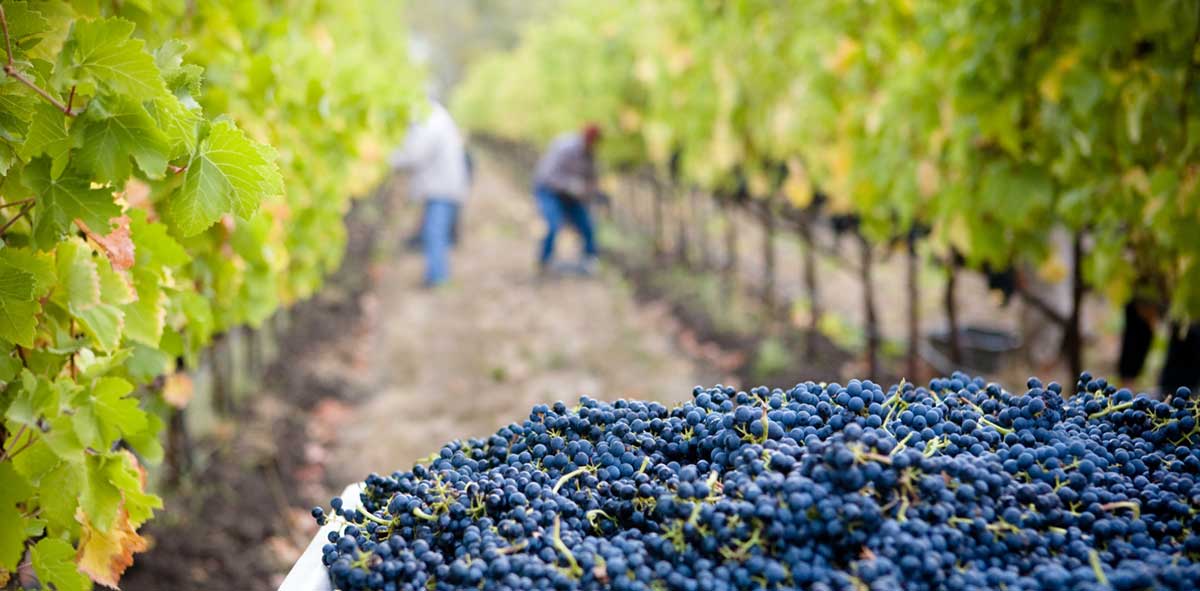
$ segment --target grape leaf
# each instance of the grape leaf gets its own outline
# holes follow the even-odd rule
[[[195,105],[195,98],[201,94],[201,83],[203,75],[203,68],[194,64],[184,64],[183,57],[189,48],[187,44],[177,39],[171,39],[164,43],[155,53],[155,61],[169,90],[182,101],[191,105]]]
[[[139,433],[147,430],[148,424],[145,412],[140,409],[136,398],[126,396],[133,391],[133,386],[123,379],[111,377],[97,379],[88,397],[77,406],[74,418],[74,424],[80,437],[81,442],[95,449],[109,449],[115,441],[123,435]]]
[[[60,460],[39,435],[35,435],[33,441],[18,455],[11,459],[14,467],[32,486],[36,487],[40,494],[43,478],[59,464]]]
[[[86,458],[85,480],[80,497],[81,507],[95,528],[107,532],[114,522],[122,502],[122,494],[120,489],[109,480],[109,465],[120,462],[119,458],[109,455],[93,455]]]
[[[71,139],[66,126],[66,115],[61,111],[46,103],[38,103],[33,110],[31,122],[24,142],[19,149],[20,156],[27,161],[45,154],[51,161],[49,172],[50,178],[58,178],[66,167],[71,146]]]
[[[75,429],[72,416],[64,414],[50,420],[50,429],[43,436],[46,443],[59,457],[65,460],[76,460],[83,451],[85,446],[80,442],[79,435]]]
[[[29,93],[27,88],[6,77],[3,83],[0,83],[0,138],[11,144],[18,144],[24,139],[30,126],[30,121],[37,99]]]
[[[189,108],[179,99],[173,96],[165,96],[148,103],[148,111],[164,134],[167,142],[168,150],[168,158],[173,159],[180,158],[194,152],[197,146],[197,133],[198,127],[203,118],[198,109]]]
[[[107,467],[110,481],[122,492],[124,499],[124,508],[128,513],[130,521],[136,528],[152,517],[154,509],[159,509],[163,507],[162,499],[155,495],[144,492],[146,484],[146,474],[134,455],[128,451],[124,451],[119,458],[109,463]]]
[[[103,351],[114,351],[119,347],[124,328],[124,313],[119,307],[105,303],[79,312],[75,315],[84,330]]]
[[[32,300],[35,285],[33,276],[26,272],[5,264],[0,264],[0,298],[4,298],[22,301]]]
[[[49,27],[49,22],[40,12],[30,9],[28,3],[24,1],[5,2],[5,13],[9,36],[14,45],[29,47],[26,42],[31,38],[45,33]]]
[[[143,431],[125,436],[124,440],[142,459],[151,464],[156,464],[162,461],[165,452],[159,437],[164,427],[163,421],[157,414],[146,413],[148,427]]]
[[[137,300],[122,307],[125,313],[125,337],[131,340],[142,343],[150,347],[158,347],[165,326],[167,294],[160,286],[159,274],[142,266],[132,271],[134,286],[137,293]]]
[[[93,188],[89,180],[78,175],[78,171],[71,170],[56,178],[51,175],[50,162],[47,158],[38,158],[25,167],[22,176],[23,184],[35,192],[37,200],[34,235],[37,245],[43,250],[49,250],[66,232],[74,219],[80,219],[93,230],[107,232],[110,225],[110,220],[120,215],[120,208],[114,200],[110,190],[102,188]]]
[[[86,111],[72,127],[72,135],[79,147],[75,155],[80,164],[92,172],[97,180],[115,183],[123,183],[131,174],[130,157],[134,160],[145,174],[152,178],[161,178],[165,173],[169,148],[166,135],[159,129],[158,124],[142,105],[129,101],[122,101],[97,98],[89,103]]]
[[[25,501],[32,493],[32,489],[24,478],[8,463],[0,463],[0,524],[5,524],[0,529],[0,569],[13,571],[21,557],[25,536],[24,519],[16,505]]]
[[[175,267],[183,265],[190,261],[190,256],[168,232],[167,226],[161,223],[147,221],[146,211],[134,209],[129,212],[131,233],[139,266],[160,266]]]
[[[7,265],[30,274],[34,281],[32,297],[36,299],[44,296],[54,284],[56,280],[54,265],[50,255],[23,248],[5,248],[0,250],[0,266]]]
[[[135,245],[131,238],[129,225],[130,221],[129,216],[121,216],[114,219],[116,227],[106,235],[97,234],[80,221],[81,228],[88,237],[99,246],[107,256],[112,266],[119,270],[129,270],[134,264],[136,259],[135,254]]]
[[[117,18],[91,20],[76,20],[64,51],[73,58],[76,81],[89,80],[112,93],[126,95],[141,100],[148,100],[166,92],[166,88],[153,58],[144,48],[144,41],[130,37],[134,29],[134,23]]]
[[[100,278],[101,298],[102,303],[118,306],[136,301],[137,295],[132,285],[125,275],[114,269],[110,261],[105,258],[96,258],[97,270]]]
[[[13,299],[0,295],[0,339],[26,347],[33,347],[37,323],[37,318],[40,306],[36,301]]]
[[[44,538],[31,549],[32,564],[39,580],[44,584],[51,585],[59,591],[87,591],[90,587],[88,579],[79,569],[76,564],[76,551],[68,542],[54,538]]]
[[[131,523],[127,511],[121,510],[116,517],[114,525],[105,532],[93,527],[87,517],[81,514],[80,519],[83,525],[78,556],[78,565],[80,570],[85,573],[95,582],[116,589],[122,573],[133,563],[133,554],[147,550],[149,546],[146,540],[139,535]]]
[[[229,121],[223,121],[214,125],[189,162],[183,185],[168,203],[169,218],[183,236],[192,236],[208,228],[226,213],[233,213],[244,218],[253,213],[264,196],[282,193],[282,183],[273,149],[253,141]]]
[[[58,392],[48,380],[39,378],[26,368],[21,374],[21,384],[9,386],[18,390],[4,416],[9,420],[27,426],[36,426],[36,420],[44,414],[51,413],[57,415],[57,408],[59,401]]]
[[[167,373],[174,365],[174,356],[156,347],[149,347],[134,341],[130,356],[126,363],[126,369],[131,379],[141,383],[152,381],[157,376]]]
[[[44,476],[39,484],[39,504],[42,509],[41,516],[46,519],[48,529],[53,532],[63,530],[74,532],[80,526],[74,517],[79,506],[79,496],[86,478],[83,464],[78,462],[60,461],[51,471]]]
[[[75,314],[101,304],[101,286],[99,273],[96,262],[91,255],[91,249],[78,238],[74,238],[59,245],[56,251],[56,264],[59,284],[62,288],[53,294],[54,299]]]

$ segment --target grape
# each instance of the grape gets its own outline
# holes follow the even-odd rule
[[[1194,589],[1200,573],[1200,404],[1183,389],[1161,404],[1083,373],[1068,398],[1058,383],[1030,379],[1023,395],[957,372],[920,388],[908,383],[885,389],[869,380],[850,380],[846,386],[806,382],[789,389],[696,388],[690,401],[672,408],[654,402],[581,400],[575,405],[535,405],[526,421],[508,425],[487,438],[451,442],[410,471],[366,477],[361,509],[313,513],[338,525],[321,553],[334,585],[340,590],[581,589],[711,591],[762,589],[1078,589]]]

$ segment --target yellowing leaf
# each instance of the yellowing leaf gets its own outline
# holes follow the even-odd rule
[[[181,372],[167,376],[162,391],[163,399],[172,406],[178,409],[182,409],[186,407],[192,398],[193,392],[193,382],[188,374]]]
[[[129,216],[121,216],[112,220],[117,226],[106,235],[101,235],[94,232],[81,220],[76,220],[77,225],[82,229],[87,236],[99,245],[101,249],[108,257],[114,269],[121,270],[126,270],[132,267],[135,261],[135,249],[131,238],[129,226],[130,220]]]
[[[1073,50],[1061,54],[1053,66],[1048,70],[1039,83],[1038,88],[1043,98],[1056,103],[1061,101],[1063,78],[1079,61],[1079,54],[1077,50]]]
[[[628,107],[621,110],[619,118],[621,130],[629,133],[637,132],[640,128],[642,119],[640,113],[634,109]]]
[[[935,164],[926,159],[919,162],[916,169],[917,184],[920,195],[927,198],[932,197],[937,193],[941,182],[940,174]]]
[[[1048,283],[1060,283],[1067,277],[1068,269],[1064,261],[1056,255],[1052,255],[1045,260],[1039,267],[1037,271],[1039,278]]]
[[[113,525],[105,533],[93,527],[86,515],[81,510],[77,515],[77,519],[82,525],[81,541],[77,557],[78,568],[95,582],[116,589],[123,573],[133,562],[133,554],[147,550],[149,546],[146,540],[138,534],[131,523],[127,512],[121,508]]]
[[[839,41],[833,53],[827,55],[824,65],[828,69],[839,75],[846,73],[850,66],[859,49],[858,43],[848,37],[843,36]]]
[[[783,188],[784,194],[791,204],[799,208],[805,208],[812,202],[813,194],[811,183],[806,168],[797,160],[792,160],[787,163],[788,169],[788,175]]]

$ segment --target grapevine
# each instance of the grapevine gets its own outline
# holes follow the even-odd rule
[[[146,470],[164,457],[159,438],[170,403],[162,398],[154,379],[192,366],[215,335],[245,324],[258,325],[278,309],[312,293],[338,261],[344,230],[340,220],[352,196],[363,193],[382,177],[381,147],[396,141],[415,99],[416,76],[407,67],[402,37],[391,2],[366,2],[347,7],[314,2],[120,2],[86,8],[81,3],[6,1],[0,7],[4,75],[0,80],[0,425],[0,586],[35,584],[64,591],[89,590],[95,583],[115,588],[136,553],[149,547],[137,529],[164,507],[161,499],[148,491]],[[393,60],[386,74],[370,68],[382,55]]]
[[[1017,281],[1016,294],[1063,330],[1063,354],[1075,374],[1082,370],[1081,302],[1092,292],[1120,307],[1136,296],[1162,303],[1173,318],[1186,323],[1200,315],[1200,258],[1190,228],[1200,206],[1196,180],[1197,75],[1196,40],[1200,34],[1200,2],[1193,0],[1107,5],[1075,2],[905,1],[777,3],[772,0],[624,2],[571,2],[563,14],[532,27],[518,48],[477,64],[456,97],[456,111],[475,131],[533,143],[590,118],[607,122],[611,140],[606,159],[619,168],[649,167],[679,183],[677,194],[698,186],[726,199],[742,184],[761,212],[775,212],[782,204],[803,212],[818,206],[828,215],[851,221],[862,245],[861,278],[869,284],[873,252],[920,234],[923,247],[911,247],[910,283],[915,285],[918,252],[954,270],[959,256],[974,269],[1035,268],[1051,281],[1070,281],[1072,295],[1064,310]],[[868,359],[878,345],[872,286],[864,286]],[[910,350],[917,342],[916,293],[910,297]],[[533,104],[543,107],[523,118],[508,116]],[[1070,250],[1054,241],[1059,233],[1069,236]],[[800,229],[810,251],[813,243],[808,227]]]

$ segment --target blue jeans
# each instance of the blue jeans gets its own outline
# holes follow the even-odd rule
[[[583,255],[590,258],[597,254],[594,232],[594,225],[586,205],[580,201],[563,197],[553,190],[543,186],[535,186],[534,194],[538,208],[547,225],[547,233],[542,242],[538,261],[544,266],[552,259],[555,239],[564,219],[578,230],[583,240]]]
[[[459,204],[455,201],[443,198],[433,197],[426,200],[421,231],[422,246],[426,262],[424,282],[427,286],[435,286],[443,283],[449,279],[449,252],[451,241],[451,232],[459,210]]]

